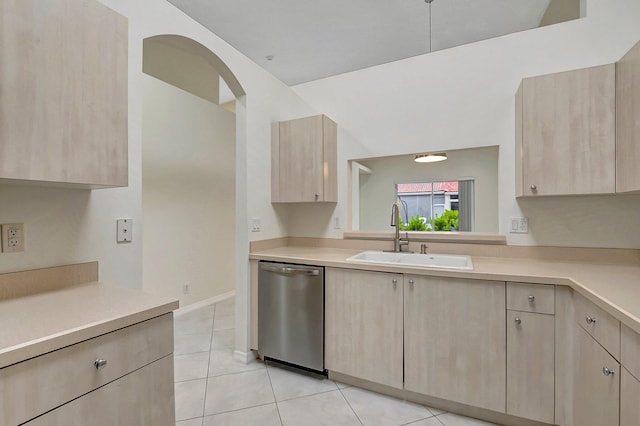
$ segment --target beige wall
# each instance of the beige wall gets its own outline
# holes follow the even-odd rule
[[[390,208],[396,197],[395,184],[465,179],[474,178],[475,192],[475,232],[498,232],[498,146],[473,149],[452,151],[447,152],[448,157],[446,161],[434,163],[417,163],[413,161],[414,155],[393,156],[357,161],[361,164],[371,169],[371,175],[362,175],[360,189],[360,230],[390,230]]]
[[[143,72],[216,104],[219,104],[219,79],[217,71],[207,62],[202,58],[186,51],[163,43],[153,39],[148,39],[143,42],[144,53],[143,58]]]
[[[150,76],[144,76],[142,176],[143,238],[143,291],[180,298],[181,306],[216,296],[235,289],[235,115],[221,107]],[[189,294],[183,294],[183,285],[190,285]]]
[[[597,197],[582,196],[541,198],[528,201],[515,199],[515,93],[522,78],[615,62],[640,39],[640,2],[636,0],[590,0],[585,18],[511,34],[303,84],[293,87],[297,93],[340,125],[345,133],[362,142],[362,152],[357,152],[343,140],[338,140],[339,158],[351,159],[499,145],[499,225],[501,233],[507,233],[509,217],[528,217],[529,234],[507,234],[508,244],[622,248],[640,248],[640,195]],[[314,236],[341,237],[341,231],[318,225],[303,233],[300,226],[294,236]],[[332,213],[321,208],[316,212],[307,209],[304,219],[307,223],[330,223]],[[349,180],[341,180],[336,211],[347,212]],[[346,174],[347,162],[341,162],[339,172]]]
[[[581,17],[581,0],[551,0],[544,15],[541,20],[539,26],[553,25],[554,24],[563,22]]]

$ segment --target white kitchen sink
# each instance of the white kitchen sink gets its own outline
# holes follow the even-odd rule
[[[414,266],[419,266],[433,268],[441,268],[461,270],[473,270],[473,264],[470,256],[462,255],[432,254],[402,253],[375,251],[365,251],[346,259],[349,262]]]

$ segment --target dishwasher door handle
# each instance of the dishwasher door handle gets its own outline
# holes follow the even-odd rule
[[[285,266],[281,266],[266,264],[260,264],[260,268],[267,271],[284,274],[290,275],[297,274],[301,274],[311,276],[317,276],[321,273],[319,269],[310,269],[294,267]]]

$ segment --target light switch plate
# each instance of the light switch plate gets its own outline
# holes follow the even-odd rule
[[[528,233],[528,220],[523,217],[510,217],[509,222],[509,233]]]
[[[117,243],[127,243],[132,241],[132,219],[117,219]]]
[[[24,240],[25,236],[24,231],[24,224],[20,223],[14,223],[10,224],[1,224],[2,244],[2,252],[7,253],[24,252]]]

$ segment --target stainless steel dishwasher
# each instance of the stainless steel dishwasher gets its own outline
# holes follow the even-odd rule
[[[292,264],[264,262],[259,263],[258,288],[258,352],[266,358],[305,368],[326,375],[324,367],[324,268]]]

